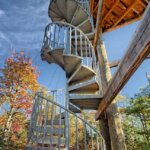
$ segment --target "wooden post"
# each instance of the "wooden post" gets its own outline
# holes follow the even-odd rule
[[[106,149],[109,150],[126,150],[125,140],[122,128],[120,116],[118,112],[117,107],[115,100],[113,102],[108,108],[105,113],[101,115],[100,120],[100,126],[102,131],[102,135],[103,135],[106,142]],[[109,80],[110,82],[111,77],[111,73],[109,63],[107,56],[107,54],[104,43],[101,38],[100,38],[99,42],[97,46],[97,52],[98,58],[100,65],[100,70],[101,72],[102,86],[104,94],[107,88]]]

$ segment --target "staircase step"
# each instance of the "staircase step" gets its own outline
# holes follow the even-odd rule
[[[59,149],[55,147],[50,147],[52,148],[48,147],[44,147],[40,146],[42,147],[38,146],[40,147],[36,148],[38,147],[28,146],[24,149],[27,150],[59,150]],[[61,150],[68,150],[66,148],[62,148],[61,146]]]
[[[88,91],[94,93],[95,93],[99,90],[99,86],[98,83],[95,78],[90,79],[92,80],[86,80],[88,81],[78,83],[74,85],[69,86],[69,92],[72,93],[77,93],[75,92],[79,93],[86,92],[87,91],[88,93]]]
[[[75,113],[81,113],[81,109],[71,103],[69,103],[69,110],[70,110]]]
[[[49,16],[52,20],[53,22],[53,18],[56,16],[54,16],[53,15],[54,12],[55,14],[56,15],[60,18],[63,18],[64,20],[64,17],[62,13],[60,11],[56,2],[57,1],[52,1],[52,2],[49,6],[48,12]],[[52,11],[53,13],[51,13]],[[56,21],[57,21],[57,20],[56,19]]]
[[[60,0],[62,1],[58,0],[56,2],[56,4],[60,12],[64,17],[66,20],[67,18],[67,5],[66,0]]]
[[[63,53],[64,49],[62,48],[56,48],[58,49],[54,49],[49,52],[49,53],[53,58],[57,64],[61,66],[63,69],[64,67]]]
[[[66,115],[66,112],[62,112],[62,113],[55,116],[55,119],[59,119],[61,115],[61,119],[64,119]]]
[[[32,139],[33,141],[37,141],[38,145],[42,144],[40,145],[44,144],[44,147],[48,146],[47,147],[52,143],[52,145],[58,145],[59,140],[60,142],[60,146],[64,146],[65,144],[65,139],[63,138],[58,139],[60,138],[58,137],[54,137],[46,136],[44,137],[38,136],[38,138],[34,137]]]
[[[64,128],[60,128],[52,127],[54,128],[48,127],[44,127],[46,128],[38,126],[37,126],[35,130],[38,132],[44,133],[45,130],[45,134],[48,134],[59,135],[63,136],[64,134]]]
[[[75,25],[73,26],[78,26],[80,24],[88,18],[88,14],[83,10],[83,8],[78,5],[77,9],[75,13],[72,21],[71,24]]]
[[[54,121],[50,120],[47,120],[46,125],[52,125],[53,122],[53,125],[60,125],[59,119],[55,120],[57,119],[53,120]],[[61,125],[64,125],[65,124],[65,120],[63,119],[61,119]]]
[[[44,49],[46,50],[43,50],[42,54],[41,52],[41,57],[43,61],[46,61],[51,64],[52,63],[56,63],[54,59],[48,52],[48,50]]]
[[[78,67],[70,77],[68,80],[69,85],[75,84],[85,81],[87,79],[89,79],[95,76],[96,74],[92,69],[84,65],[80,66],[79,65],[79,69]]]
[[[69,22],[70,23],[73,17],[78,5],[77,4],[75,1],[71,0],[67,0],[67,22]]]
[[[64,67],[68,78],[69,77],[70,77],[72,73],[73,73],[76,68],[77,65],[78,67],[78,64],[81,64],[82,58],[78,56],[74,55],[63,55],[64,61]]]
[[[82,95],[80,94],[81,95],[78,94],[74,95],[76,94],[72,95],[70,93],[69,98],[70,96],[70,102],[77,106],[78,107],[82,109],[90,109],[97,110],[97,109],[102,98],[103,97],[97,94],[98,95],[93,94],[95,95],[91,94],[92,95],[88,94],[89,95],[85,94],[87,95],[83,94]]]
[[[90,20],[89,20],[86,22],[81,26],[78,28],[81,30],[85,33],[90,33],[92,30],[92,28]]]

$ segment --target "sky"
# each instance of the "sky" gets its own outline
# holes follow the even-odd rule
[[[46,25],[50,22],[50,18],[48,16],[48,10],[49,0],[0,0],[0,67],[3,67],[5,59],[10,56],[12,52],[16,51],[25,50],[26,55],[30,56],[33,60],[33,64],[37,66],[41,73],[38,80],[40,84],[44,85],[50,89],[59,89],[65,87],[65,75],[63,71],[60,67],[55,64],[48,64],[40,59],[40,51],[42,46],[42,42],[44,34],[44,29]],[[139,22],[136,23],[105,34],[103,37],[106,47],[108,53],[108,57],[110,61],[122,58],[125,53],[127,49],[128,45],[132,38],[137,26],[138,26]],[[148,84],[145,74],[146,72],[150,72],[150,60],[145,60],[126,85],[121,92],[124,95],[132,96],[141,88]],[[112,74],[114,73],[116,69],[112,69]]]

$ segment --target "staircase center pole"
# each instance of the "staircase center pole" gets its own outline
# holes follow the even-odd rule
[[[67,149],[68,150],[69,150],[69,146],[70,148],[69,143],[69,139],[70,135],[69,130],[69,114],[66,110],[65,115],[65,146]],[[69,109],[69,97],[68,86],[67,79],[68,81],[67,76],[66,74],[66,84],[65,99],[65,107],[68,111]]]

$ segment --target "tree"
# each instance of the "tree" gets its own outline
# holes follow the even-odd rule
[[[150,85],[149,85],[142,89],[141,89],[139,93],[135,94],[136,95],[132,98],[130,98],[129,103],[126,107],[124,111],[124,128],[126,135],[126,140],[128,149],[142,150],[148,150],[150,146],[150,107]]]
[[[2,75],[0,79],[0,98],[1,96],[0,102],[1,112],[0,117],[1,133],[3,136],[3,140],[6,144],[11,138],[15,139],[15,137],[11,136],[15,134],[13,133],[20,133],[22,129],[22,127],[27,121],[31,112],[32,107],[32,103],[33,97],[35,93],[39,89],[39,85],[37,81],[37,76],[38,78],[39,73],[36,68],[32,66],[32,60],[29,58],[25,56],[23,52],[19,52],[21,53],[16,53],[9,57],[5,62],[4,68],[0,69],[0,72]]]

